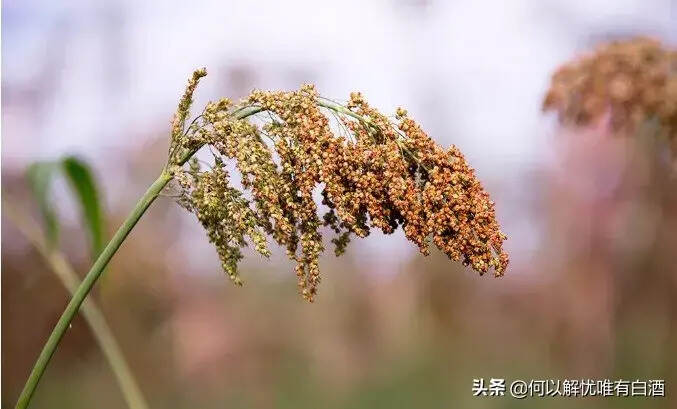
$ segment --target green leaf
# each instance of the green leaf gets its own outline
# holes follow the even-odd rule
[[[36,162],[29,166],[26,173],[26,177],[32,192],[38,204],[43,220],[46,231],[46,239],[48,248],[52,249],[56,248],[58,244],[59,226],[55,211],[49,196],[50,187],[55,173],[58,169],[57,165],[53,162],[48,162]]]
[[[103,248],[104,240],[104,227],[103,214],[98,187],[90,167],[83,161],[71,156],[63,159],[61,163],[64,173],[70,184],[81,207],[83,223],[86,227],[89,233],[91,244],[91,252],[92,258],[96,259]]]

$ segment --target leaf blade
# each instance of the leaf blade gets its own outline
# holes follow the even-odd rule
[[[90,239],[91,253],[91,257],[95,260],[103,248],[105,228],[101,201],[101,197],[96,180],[90,167],[87,163],[73,156],[69,156],[62,159],[61,163],[64,174],[70,185],[81,208],[81,213],[82,221],[86,228]]]

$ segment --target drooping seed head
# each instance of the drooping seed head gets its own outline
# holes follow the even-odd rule
[[[337,256],[344,252],[352,236],[366,237],[374,227],[389,235],[400,226],[409,240],[416,244],[423,254],[428,254],[430,241],[451,259],[469,265],[481,274],[493,270],[496,276],[503,275],[509,259],[502,247],[505,237],[496,221],[494,205],[459,150],[453,146],[446,150],[436,144],[402,108],[397,109],[395,123],[370,106],[360,93],[353,93],[345,107],[319,97],[312,85],[306,85],[296,92],[274,92],[254,91],[238,105],[232,106],[228,100],[208,104],[203,113],[185,130],[183,124],[173,126],[173,145],[169,150],[184,153],[170,158],[170,168],[182,188],[179,203],[195,214],[216,247],[224,269],[233,280],[240,282],[237,265],[242,256],[240,250],[250,239],[259,253],[268,256],[266,235],[285,248],[289,257],[296,263],[299,291],[309,302],[314,300],[320,280],[319,257],[324,250],[321,229],[330,228],[337,236],[332,240]],[[203,170],[193,161],[187,170],[178,158],[207,144],[214,156],[214,167]],[[251,200],[229,184],[229,176],[223,164],[232,160],[242,177],[242,186],[251,196]],[[187,107],[200,72],[194,75],[179,108]],[[327,212],[321,217],[312,194],[320,188]],[[253,108],[258,112],[259,125],[242,113]],[[176,118],[187,120],[187,115],[179,113]]]

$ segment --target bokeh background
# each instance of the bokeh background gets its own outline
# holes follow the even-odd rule
[[[555,68],[601,41],[647,34],[674,46],[677,42],[677,6],[673,0],[551,0],[481,1],[401,0],[322,2],[298,1],[68,1],[5,0],[2,4],[2,199],[37,214],[23,174],[31,162],[73,153],[90,162],[103,189],[109,236],[164,165],[171,116],[192,70],[205,65],[210,73],[197,90],[196,107],[222,96],[240,98],[253,89],[292,89],[310,81],[325,96],[345,100],[351,91],[361,90],[372,104],[387,112],[403,105],[440,144],[459,146],[496,202],[512,262],[504,278],[481,277],[435,253],[424,259],[400,232],[388,237],[376,233],[351,245],[341,259],[328,252],[321,260],[324,278],[316,304],[308,305],[297,294],[292,266],[279,250],[268,262],[250,254],[241,265],[246,286],[236,289],[220,270],[217,256],[197,222],[168,198],[159,198],[122,247],[93,294],[113,329],[152,408],[346,408],[537,407],[570,408],[677,407],[677,190],[675,177],[643,142],[610,137],[606,129],[563,129],[552,116],[542,114],[539,107]],[[12,407],[34,360],[69,298],[65,289],[3,213],[2,228],[2,407]],[[37,391],[33,408],[124,408],[124,401],[108,365],[81,317],[75,320]],[[644,401],[634,398],[513,399],[472,397],[472,379],[493,378],[519,379],[665,379],[667,398]],[[77,208],[62,183],[55,186],[55,204],[63,222],[63,250],[82,275],[88,268],[87,239],[78,221]]]

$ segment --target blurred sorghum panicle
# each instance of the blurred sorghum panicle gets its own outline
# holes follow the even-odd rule
[[[318,96],[313,86],[306,85],[296,92],[271,92],[255,91],[236,106],[226,99],[209,103],[201,114],[185,127],[193,91],[204,70],[197,70],[190,81],[172,127],[169,168],[182,188],[179,204],[195,214],[216,246],[224,269],[236,283],[241,283],[236,266],[248,236],[260,254],[267,256],[266,234],[286,248],[288,256],[296,262],[299,289],[304,298],[313,301],[320,279],[318,260],[324,249],[321,230],[325,225],[337,233],[333,241],[336,255],[343,254],[352,234],[364,238],[374,227],[389,235],[401,225],[407,238],[416,244],[424,255],[429,253],[429,239],[450,258],[470,266],[482,274],[492,269],[497,277],[503,275],[509,259],[502,246],[506,236],[501,232],[495,216],[494,205],[456,146],[446,150],[439,146],[400,108],[393,121],[370,107],[360,93],[352,93],[347,106],[340,106]],[[194,159],[183,167],[180,159],[207,144],[214,157],[214,165],[203,170]],[[251,201],[230,185],[224,162],[233,160],[242,177],[242,187],[251,194]],[[319,188],[328,211],[321,218],[312,193]],[[256,111],[260,125],[238,116],[247,109]]]
[[[557,110],[561,123],[587,126],[607,117],[612,131],[621,134],[630,134],[638,131],[645,122],[653,120],[658,122],[660,134],[670,139],[674,150],[677,155],[677,49],[670,48],[653,39],[645,38],[637,38],[625,41],[617,41],[599,46],[592,54],[581,57],[559,68],[553,76],[550,88],[543,102],[543,110]]]

